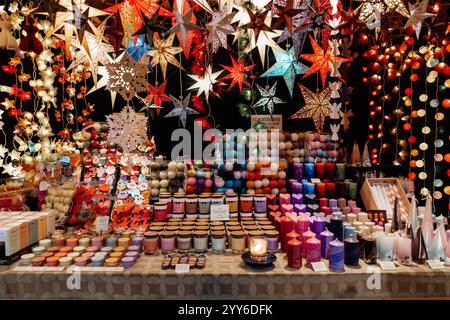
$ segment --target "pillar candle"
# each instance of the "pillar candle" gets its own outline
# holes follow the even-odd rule
[[[266,196],[268,206],[269,205],[276,205],[276,195],[274,194],[267,194]]]
[[[292,231],[294,226],[293,227],[293,222],[289,217],[283,216],[280,220],[280,241],[282,244],[285,243],[285,238],[286,234]]]
[[[282,251],[288,252],[287,251],[287,246],[288,242],[294,239],[296,239],[300,241],[300,234],[298,233],[294,230],[291,231],[285,235],[284,239],[284,243],[282,243]]]
[[[324,231],[326,228],[326,221],[325,219],[321,217],[317,217],[317,218],[313,220],[311,227],[311,231],[313,231],[316,235],[316,237],[320,239],[320,233]]]
[[[284,215],[289,212],[292,212],[294,208],[295,207],[291,204],[284,204],[282,205],[281,206],[281,211]]]
[[[347,239],[345,238],[356,236],[356,228],[353,226],[346,226],[344,229],[344,239]]]
[[[351,208],[356,207],[356,201],[354,200],[348,200],[347,205],[347,206]]]
[[[307,208],[305,204],[295,204],[294,206],[294,210],[297,214],[298,213],[306,212]]]
[[[368,216],[366,212],[361,212],[357,214],[357,217],[359,222],[363,222],[363,224],[366,220],[367,222]]]
[[[401,237],[399,237],[397,241],[396,252],[397,260],[398,260],[403,264],[411,264],[412,254],[411,250],[412,248],[412,242],[411,238]]]
[[[297,217],[296,222],[296,231],[301,235],[306,231],[307,231],[310,225],[310,218],[303,214],[301,214]]]
[[[336,164],[334,163],[326,163],[326,178],[331,181],[333,181],[335,178],[335,172]]]
[[[285,194],[280,194],[279,197],[279,205],[282,206],[284,204],[290,204],[291,198],[290,194],[284,193]]]
[[[315,166],[315,177],[320,179],[324,179],[325,175],[325,163],[316,163]]]
[[[306,245],[307,240],[308,240],[313,237],[315,237],[315,233],[310,230],[310,228],[307,229],[307,230],[302,233],[302,237],[301,239],[303,244]],[[304,256],[305,258],[306,256],[306,250],[303,250]]]
[[[362,236],[363,250],[363,259],[366,264],[376,264],[377,260],[377,256],[376,239],[372,236],[364,236],[363,238]]]
[[[350,207],[346,206],[341,208],[342,213],[346,215],[350,213],[351,213],[351,211]]]
[[[330,198],[335,196],[335,183],[333,182],[327,182],[326,185],[326,196]]]
[[[304,182],[303,185],[303,190],[304,194],[315,194],[315,185],[313,183],[309,182]]]
[[[315,183],[315,193],[317,197],[324,197],[326,194],[326,184],[322,182],[320,183]]]
[[[391,233],[391,228],[392,224],[389,222],[387,223],[385,223],[384,226],[384,231],[387,233]]]
[[[359,266],[359,241],[354,237],[350,237],[345,239],[344,244],[344,261],[345,265],[353,267],[355,267]]]
[[[304,176],[306,179],[310,179],[315,177],[315,164],[313,163],[305,163],[304,166]]]
[[[306,241],[305,245],[306,257],[306,261],[308,265],[312,263],[313,262],[317,262],[321,261],[321,241],[319,240],[314,236],[313,236],[307,240]]]
[[[322,207],[328,206],[328,199],[326,198],[320,198],[319,201],[319,206]]]
[[[368,227],[370,233],[372,233],[374,230],[373,229],[375,225],[375,223],[370,221],[366,221],[365,220],[364,225]]]
[[[338,207],[338,203],[336,199],[329,199],[329,203],[328,206],[331,207]]]
[[[357,207],[352,207],[351,210],[352,213],[359,214],[357,213],[361,212],[361,208]]]
[[[329,243],[334,239],[334,235],[327,229],[326,230],[320,233],[321,249],[321,257],[324,258],[328,258],[328,251]]]
[[[345,163],[337,163],[335,167],[335,179],[338,180],[344,180],[345,178]]]
[[[341,212],[341,209],[338,207],[332,207],[331,210],[332,213],[339,212]]]
[[[326,216],[330,215],[332,213],[331,208],[327,207],[329,206],[325,206],[321,208],[321,210],[325,215]]]
[[[301,194],[297,194],[293,193],[291,198],[291,202],[293,205],[298,204],[302,204],[303,202],[303,195]]]
[[[357,195],[357,183],[355,182],[348,182],[347,187],[347,195],[349,199],[356,199]]]
[[[379,238],[379,249],[378,251],[380,260],[383,261],[392,261],[393,257],[393,251],[394,241],[393,237],[391,237],[387,235],[380,235]]]
[[[344,271],[344,245],[342,242],[337,239],[335,239],[329,243],[328,249],[329,269],[331,271]]]
[[[280,216],[276,216],[274,219],[274,223],[273,221],[275,227],[276,227],[277,230],[281,232],[281,214],[280,212]]]
[[[340,198],[337,200],[337,204],[339,208],[342,208],[346,206],[346,199],[344,198]]]
[[[338,212],[334,212],[336,213],[332,213],[329,227],[330,231],[334,234],[337,239],[342,242],[343,238],[343,223],[342,214]]]
[[[303,163],[294,163],[293,167],[294,169],[294,178],[299,181],[300,180],[303,178]]]
[[[346,193],[346,189],[345,184],[343,181],[339,181],[335,182],[335,196],[340,198],[341,197],[345,197]]]
[[[299,182],[293,182],[291,186],[291,189],[292,193],[296,193],[301,194],[303,190],[302,188],[302,184]]]
[[[292,239],[294,240],[289,241],[287,245],[287,253],[288,267],[298,269],[300,269],[302,265],[302,242],[296,239]]]
[[[356,219],[357,218],[356,214],[350,213],[346,215],[346,222],[351,223],[353,223]]]

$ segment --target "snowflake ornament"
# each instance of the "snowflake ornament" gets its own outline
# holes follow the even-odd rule
[[[120,146],[126,154],[135,150],[140,144],[144,144],[148,142],[147,129],[148,118],[144,114],[135,112],[130,106],[126,106],[121,112],[106,116],[107,122],[109,126],[108,137],[108,142],[112,144],[116,144]]]

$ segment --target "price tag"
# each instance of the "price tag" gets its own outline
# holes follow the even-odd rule
[[[442,262],[438,260],[427,260],[426,263],[430,268],[434,270],[437,269],[443,269],[444,267],[444,266],[443,262]]]
[[[66,268],[64,267],[42,267],[24,266],[18,266],[13,269],[14,272],[60,272],[64,270]]]
[[[311,179],[311,183],[317,184],[315,183],[321,183],[321,180],[318,178],[311,178],[310,181]]]
[[[221,204],[223,205],[211,205],[210,208],[210,220],[213,221],[228,221],[229,219],[229,205],[225,204]]]
[[[104,272],[102,273],[111,272],[122,272],[124,271],[124,267],[85,267],[71,266],[73,267],[69,267],[66,271],[67,273],[80,272]]]
[[[328,269],[325,263],[323,262],[312,262],[311,265],[315,273],[316,272],[321,272],[328,271]]]
[[[395,264],[393,263],[395,262],[389,261],[380,261],[380,266],[382,270],[395,270],[396,268]]]
[[[175,267],[175,272],[178,273],[188,273],[190,269],[190,268],[189,264],[176,264]]]
[[[108,231],[109,223],[109,216],[97,216],[95,221],[96,231],[98,233],[105,231]]]

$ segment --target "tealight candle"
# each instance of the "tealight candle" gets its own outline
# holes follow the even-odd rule
[[[99,248],[103,247],[104,242],[104,238],[101,236],[97,237],[95,237],[91,239],[91,245],[96,247]]]
[[[117,245],[117,238],[113,236],[112,236],[106,239],[106,246],[109,247],[116,247]]]
[[[306,240],[305,247],[306,256],[307,264],[309,265],[313,262],[319,262],[321,259],[321,241],[319,240],[314,236],[313,236]]]
[[[328,251],[329,267],[330,271],[335,271],[339,272],[344,271],[344,245],[342,242],[337,239],[335,239],[329,243]]]
[[[39,241],[39,246],[45,247],[46,249],[50,248],[50,247],[52,243],[53,242],[49,239],[44,239]]]
[[[266,230],[265,232],[264,230],[264,235],[267,240],[268,251],[270,252],[274,252],[278,251],[278,242],[279,232],[275,230]]]
[[[254,257],[263,257],[267,255],[267,239],[266,239],[262,237],[250,237],[249,241],[249,245],[250,255]]]
[[[329,244],[334,238],[334,234],[332,233],[327,229],[326,230],[320,233],[321,249],[321,257],[324,258],[328,258],[328,250]]]
[[[63,257],[59,258],[59,265],[63,267],[67,267],[71,265],[73,261],[73,258],[66,256],[67,257]]]
[[[41,255],[41,254],[45,252],[46,248],[41,246],[37,246],[32,249],[33,254],[37,257]]]
[[[302,265],[302,242],[296,239],[292,239],[294,240],[289,241],[287,245],[287,258],[288,262],[287,263],[288,267],[296,269],[300,269]]]
[[[71,247],[75,247],[79,245],[79,239],[77,238],[70,238],[66,239],[66,246]]]
[[[123,237],[118,239],[118,246],[123,247],[126,249],[130,244],[130,238],[126,237]]]
[[[26,266],[28,266],[32,264],[32,259],[36,256],[32,253],[28,253],[30,254],[25,254],[21,256],[21,265]]]

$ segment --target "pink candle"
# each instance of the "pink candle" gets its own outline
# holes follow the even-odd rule
[[[354,200],[348,200],[347,206],[351,208],[352,208],[356,207],[356,201]]]
[[[296,230],[301,236],[303,233],[303,232],[307,231],[310,225],[310,222],[309,217],[303,214],[299,214],[301,215],[297,216],[296,223]]]
[[[306,239],[305,248],[307,264],[309,265],[313,262],[317,262],[321,261],[321,242],[314,236],[310,237],[307,241]]]
[[[291,198],[290,194],[280,194],[279,197],[279,205],[282,206],[284,204],[290,204],[290,198]]]
[[[307,231],[303,232],[302,236],[302,240],[303,244],[307,244],[305,243],[311,238],[315,237],[315,233],[310,230],[310,228],[308,228]],[[304,250],[304,255],[306,258],[306,250]],[[319,246],[319,256],[320,254],[320,244]]]

